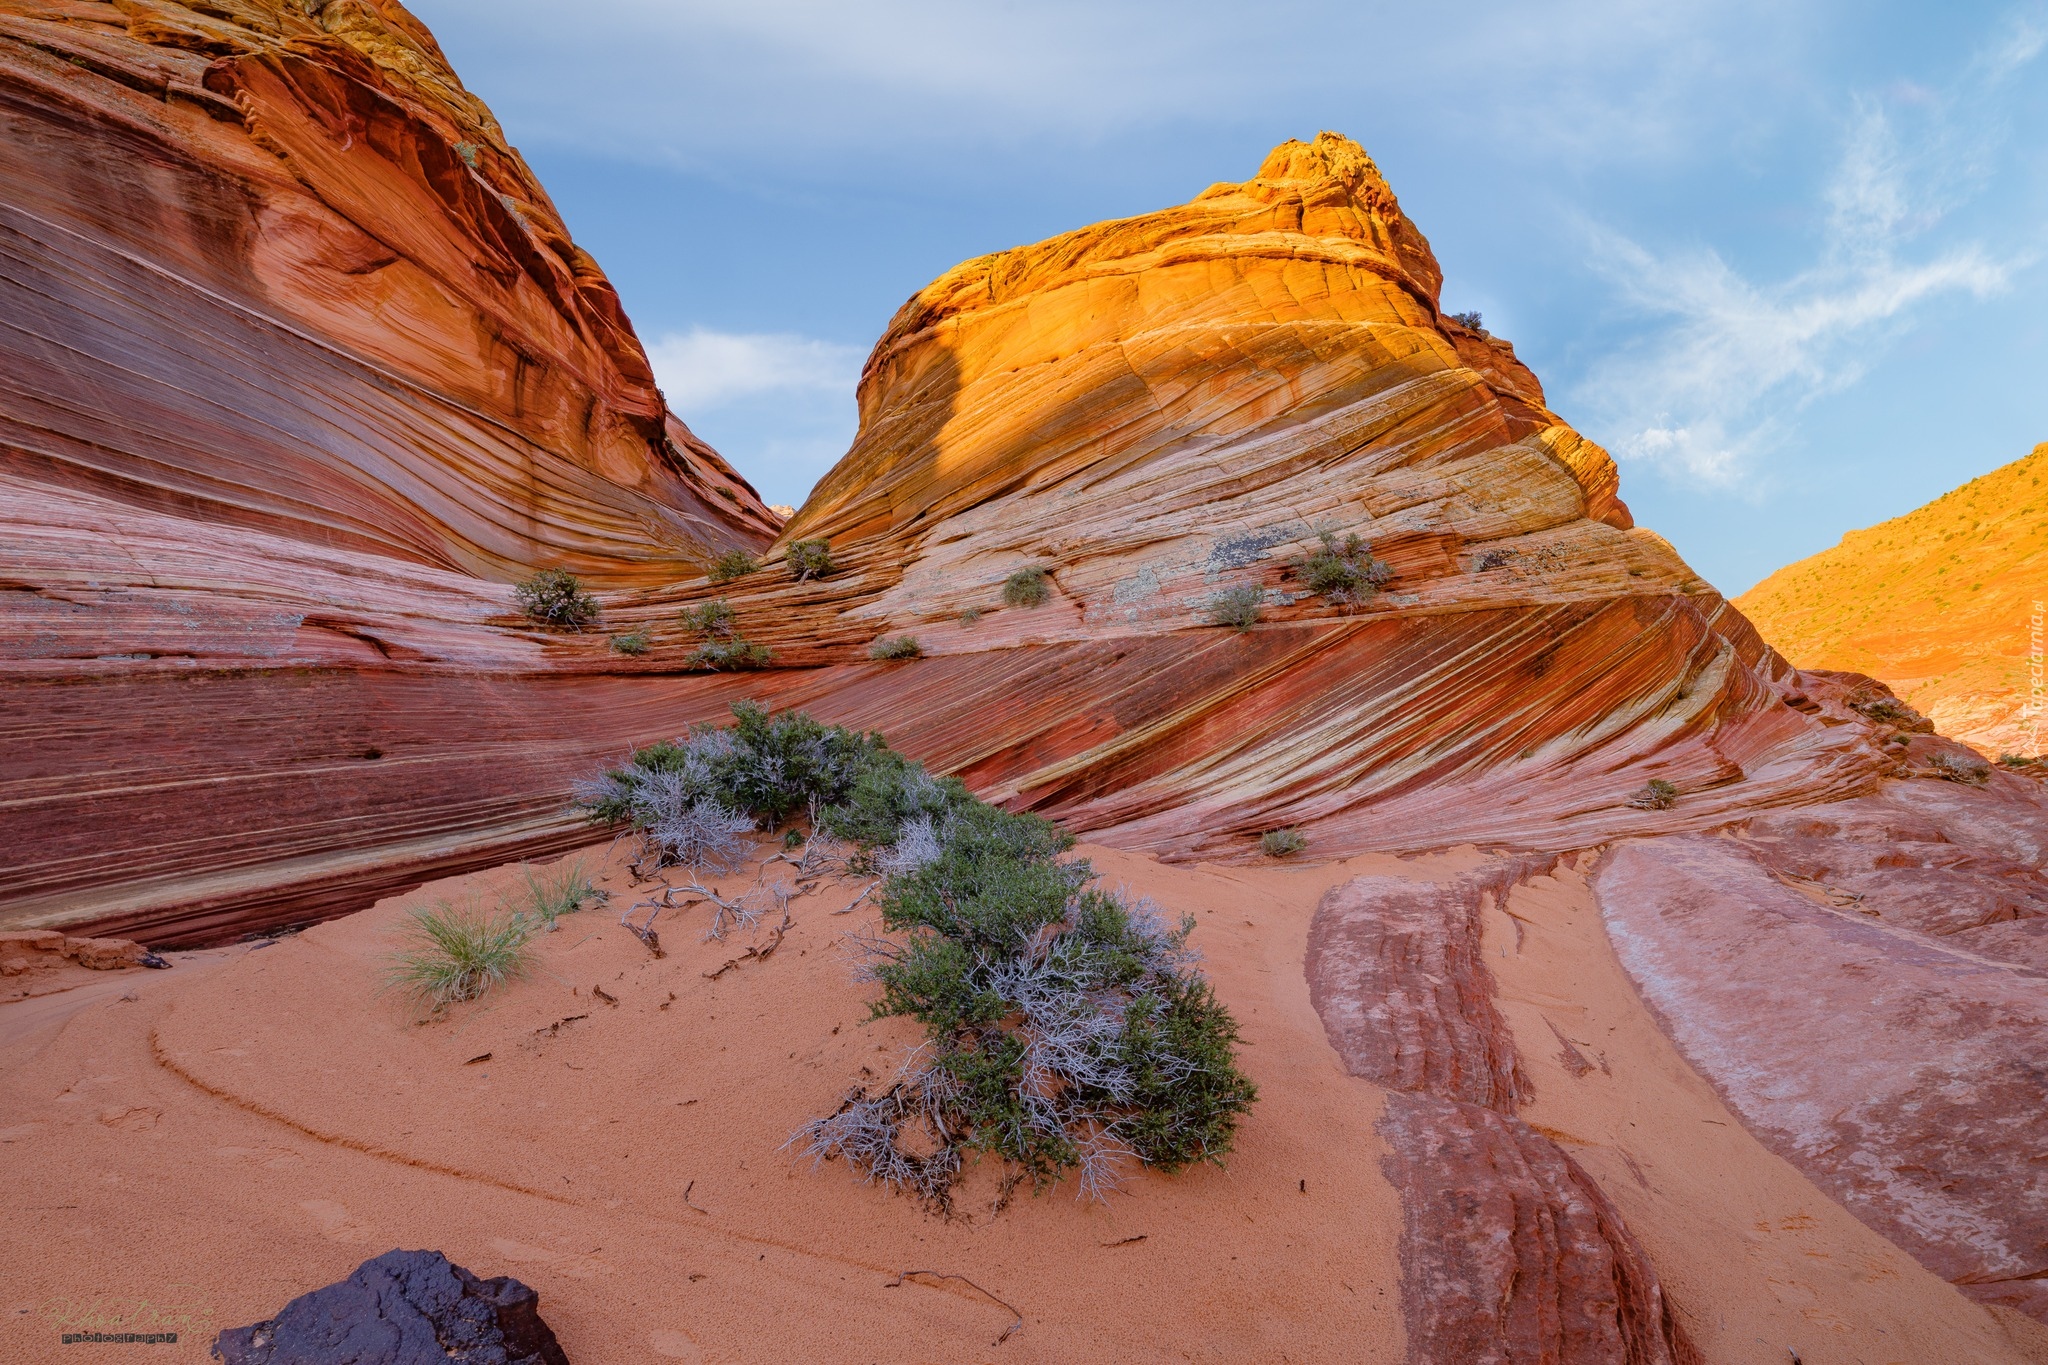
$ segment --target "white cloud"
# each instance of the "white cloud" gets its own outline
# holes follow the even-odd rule
[[[692,413],[712,410],[739,400],[774,394],[843,398],[850,408],[863,357],[858,348],[787,333],[727,333],[694,326],[687,332],[665,334],[647,348],[655,374],[671,407],[688,421]]]
[[[1711,247],[1658,254],[1619,234],[1592,229],[1590,263],[1616,285],[1622,303],[1638,314],[1667,320],[1659,330],[1593,364],[1581,392],[1617,454],[1659,467],[1686,482],[1750,490],[1760,457],[1782,443],[1800,407],[1860,380],[1890,335],[1910,325],[1914,311],[1943,295],[1967,294],[1982,298],[2004,290],[2023,260],[1997,258],[1973,242],[1912,254],[1915,241],[1937,229],[1955,198],[1968,193],[1988,152],[1975,132],[1957,132],[1939,115],[1917,139],[1902,139],[1879,103],[1858,100],[1839,162],[1823,194],[1828,213],[1814,263],[1775,283],[1748,280]]]

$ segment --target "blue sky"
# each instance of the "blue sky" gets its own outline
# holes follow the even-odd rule
[[[1371,151],[1444,265],[1446,306],[1477,310],[1540,374],[1554,408],[1621,459],[1624,498],[1726,593],[2027,452],[2048,430],[2048,4],[1776,3],[1594,0],[1558,4],[1212,3],[1207,0],[862,0],[580,0],[411,0],[621,290],[676,410],[776,502],[796,503],[850,443],[858,366],[900,302],[959,259],[1186,200],[1213,182],[1247,178],[1272,144],[1330,127]]]

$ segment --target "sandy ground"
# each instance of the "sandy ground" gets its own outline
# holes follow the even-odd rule
[[[890,1073],[916,1034],[903,1020],[871,1023],[840,937],[873,913],[837,914],[852,886],[799,899],[779,951],[708,979],[751,940],[701,941],[706,909],[665,913],[662,960],[616,923],[631,891],[602,845],[581,856],[615,892],[613,907],[576,914],[540,942],[538,971],[481,1003],[427,1024],[379,985],[407,904],[511,892],[516,868],[460,878],[266,945],[182,957],[171,972],[124,972],[69,993],[0,1007],[0,1150],[10,1202],[0,1239],[0,1361],[132,1359],[136,1346],[58,1344],[62,1330],[179,1331],[149,1359],[202,1361],[219,1328],[256,1320],[392,1246],[438,1248],[479,1274],[514,1274],[540,1289],[543,1311],[574,1361],[1401,1361],[1398,1195],[1380,1171],[1379,1090],[1344,1074],[1310,1005],[1301,963],[1310,916],[1326,888],[1357,874],[1452,875],[1478,855],[1288,867],[1179,869],[1102,848],[1083,848],[1106,878],[1196,917],[1209,971],[1245,1029],[1244,1064],[1262,1090],[1228,1169],[1136,1178],[1105,1205],[1076,1202],[1070,1185],[991,1215],[992,1180],[972,1181],[954,1222],[782,1148],[801,1121],[832,1109],[852,1081]],[[1746,1135],[1655,1031],[1614,961],[1582,883],[1567,875],[1522,889],[1488,919],[1488,956],[1539,1093],[1527,1117],[1571,1147],[1623,1207],[1713,1361],[1901,1362],[2034,1360],[1990,1316],[1870,1233]],[[1558,1063],[1554,1022],[1594,1064],[1582,1077]]]

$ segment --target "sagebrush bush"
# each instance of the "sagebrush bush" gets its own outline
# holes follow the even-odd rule
[[[453,1004],[480,998],[493,988],[524,974],[531,965],[530,941],[540,922],[518,913],[487,914],[473,904],[458,906],[444,900],[431,907],[411,909],[406,946],[397,953],[386,981],[436,1013]]]
[[[597,620],[601,612],[595,598],[583,590],[579,578],[563,569],[544,569],[514,587],[514,597],[521,610],[532,619],[548,625],[578,629]]]
[[[708,575],[712,582],[722,583],[755,573],[759,566],[757,559],[743,550],[735,549],[723,553],[713,562]]]
[[[863,1177],[915,1193],[943,1212],[968,1155],[987,1154],[1041,1190],[1072,1174],[1085,1195],[1103,1195],[1129,1161],[1174,1171],[1196,1161],[1222,1162],[1257,1091],[1236,1064],[1237,1025],[1194,964],[1191,917],[1169,925],[1152,905],[1100,889],[1087,862],[1065,858],[1073,839],[1041,816],[1007,813],[976,800],[956,778],[936,778],[871,736],[740,702],[734,724],[648,747],[580,789],[581,804],[595,822],[629,821],[652,841],[659,822],[685,812],[774,825],[802,810],[812,813],[811,839],[854,845],[853,867],[878,874],[883,936],[854,936],[869,953],[867,975],[882,988],[873,1014],[916,1019],[927,1036],[891,1084],[853,1089],[835,1112],[802,1127],[790,1141],[820,1160],[842,1156]]]
[[[1340,541],[1333,531],[1318,531],[1319,547],[1290,566],[1296,576],[1309,591],[1341,604],[1352,605],[1364,602],[1379,592],[1394,576],[1390,565],[1372,555],[1370,545],[1356,534],[1348,534]]]
[[[1679,794],[1678,788],[1669,781],[1662,779],[1651,779],[1644,787],[1631,794],[1626,804],[1633,808],[1647,810],[1665,810],[1673,807]]]
[[[1026,567],[1016,571],[1007,578],[1002,589],[1002,600],[1007,606],[1023,608],[1043,605],[1050,597],[1049,579],[1045,570],[1038,567]]]
[[[1932,727],[1918,711],[1902,700],[1889,696],[1877,696],[1850,700],[1849,706],[1873,722],[1910,729],[1931,731]]]
[[[719,671],[739,671],[765,668],[773,663],[773,652],[769,648],[749,642],[738,630],[736,613],[726,599],[715,599],[682,609],[681,618],[686,628],[704,637],[704,642],[685,656],[684,666]]]
[[[1230,627],[1242,631],[1248,631],[1261,619],[1265,594],[1259,586],[1247,584],[1218,592],[1206,600],[1202,609],[1211,624]]]
[[[821,538],[792,542],[786,553],[786,562],[794,577],[800,582],[830,575],[836,568],[827,542]]]
[[[646,653],[650,645],[650,633],[644,628],[631,632],[613,636],[609,640],[610,646],[615,652],[636,657]]]
[[[1289,856],[1308,848],[1308,839],[1295,828],[1281,828],[1265,832],[1260,839],[1261,851],[1268,856],[1277,858]]]
[[[924,655],[921,646],[915,638],[907,635],[877,641],[869,649],[870,658],[879,661],[906,660],[920,658]]]

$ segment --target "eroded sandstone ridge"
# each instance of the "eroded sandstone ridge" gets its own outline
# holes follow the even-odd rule
[[[428,31],[393,0],[4,1],[0,17],[0,277],[7,304],[0,332],[0,446],[8,456],[0,500],[36,509],[41,527],[72,530],[63,553],[95,583],[127,582],[124,558],[100,533],[102,516],[124,516],[177,543],[188,520],[500,580],[549,562],[617,583],[671,579],[731,545],[757,543],[774,523],[744,482],[666,410],[644,353],[601,270],[571,239],[558,214],[486,107],[460,85]],[[299,568],[266,540],[246,540],[232,578],[289,592]]]
[[[1780,569],[1737,600],[1774,646],[1803,667],[1851,670],[1881,678],[1952,737],[1971,744],[1989,759],[2008,753],[2034,757],[2040,748],[2041,709],[2029,663],[2039,645],[2048,576],[2048,443],[1906,515],[1845,535],[1835,547]]]

